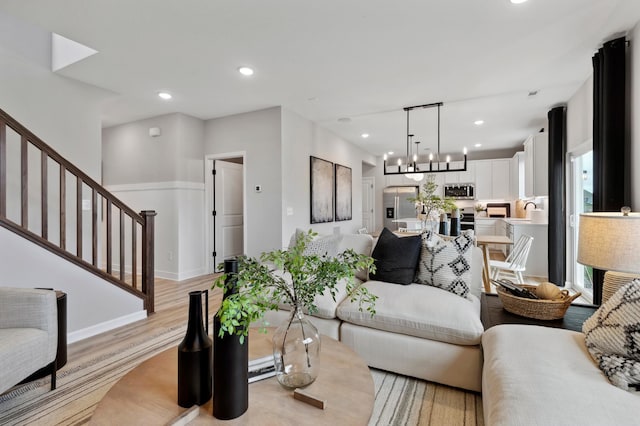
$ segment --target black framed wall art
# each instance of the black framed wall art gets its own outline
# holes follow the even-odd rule
[[[332,222],[334,219],[334,167],[333,163],[316,157],[310,156],[310,180],[311,208],[311,224],[318,223]]]
[[[352,169],[348,167],[337,164],[335,164],[335,221],[344,221],[352,219]]]

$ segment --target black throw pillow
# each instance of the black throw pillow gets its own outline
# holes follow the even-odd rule
[[[375,261],[376,270],[375,274],[371,274],[370,279],[374,280],[406,285],[410,284],[414,281],[416,267],[419,259],[422,242],[421,235],[402,237],[398,237],[386,228],[384,228],[373,251],[372,256]]]

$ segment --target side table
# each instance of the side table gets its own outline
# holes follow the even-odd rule
[[[582,331],[582,323],[588,318],[597,310],[598,306],[594,305],[584,305],[572,304],[567,311],[564,318],[556,320],[539,320],[525,317],[510,313],[504,309],[501,301],[497,294],[482,293],[481,298],[481,320],[484,326],[485,330],[493,326],[501,324],[522,324],[537,325],[578,331]]]

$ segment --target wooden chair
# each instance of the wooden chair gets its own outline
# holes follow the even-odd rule
[[[530,249],[533,241],[533,237],[526,235],[522,235],[518,240],[514,246],[513,249],[505,261],[489,260],[491,275],[492,279],[500,279],[504,274],[504,278],[508,278],[515,279],[516,282],[520,284],[524,284],[523,276],[522,274],[526,269],[526,264]]]

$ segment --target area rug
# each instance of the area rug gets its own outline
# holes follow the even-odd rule
[[[175,345],[183,338],[185,325],[166,330],[155,335],[142,337],[129,346],[93,358],[89,356],[82,360],[70,363],[58,372],[57,390],[49,391],[49,378],[44,378],[16,388],[0,396],[0,425],[77,425],[87,423],[97,403],[117,380],[140,363],[163,350]],[[372,369],[375,388],[375,404],[369,425],[482,425],[482,412],[480,395],[378,370]]]

